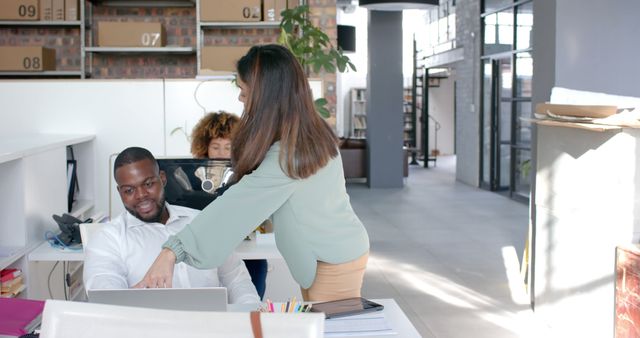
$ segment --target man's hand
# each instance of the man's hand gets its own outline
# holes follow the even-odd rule
[[[172,282],[174,267],[176,259],[176,255],[170,249],[164,248],[160,253],[142,280],[133,286],[133,288],[172,288]]]

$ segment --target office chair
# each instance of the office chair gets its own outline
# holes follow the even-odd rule
[[[104,223],[82,223],[78,226],[80,227],[80,231],[81,241],[83,245],[83,247],[86,247],[89,242],[91,237],[100,229],[106,224]]]

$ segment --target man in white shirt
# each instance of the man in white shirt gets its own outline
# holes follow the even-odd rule
[[[114,174],[117,188],[126,211],[106,225],[94,235],[85,249],[84,278],[85,289],[115,289],[130,288],[142,280],[146,272],[160,252],[162,244],[172,235],[177,233],[197,215],[198,210],[167,204],[164,197],[165,173],[160,171],[157,162],[151,153],[144,148],[130,147],[120,153],[114,162]],[[183,263],[175,264],[172,287],[180,288],[225,286],[228,291],[229,303],[258,303],[260,300],[246,268],[242,261],[233,254],[217,269],[200,270]],[[147,286],[150,287],[165,287],[165,285]]]

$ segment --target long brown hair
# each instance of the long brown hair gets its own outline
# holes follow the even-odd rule
[[[208,157],[208,148],[211,140],[219,138],[226,139],[232,139],[233,135],[234,129],[238,124],[240,119],[235,115],[224,111],[220,111],[215,113],[211,112],[205,115],[197,124],[193,129],[192,134],[191,152],[194,157],[199,158],[204,158]]]
[[[236,134],[232,142],[232,157],[236,181],[255,170],[263,160],[268,150],[274,142],[280,141],[279,162],[284,172],[291,178],[306,178],[314,174],[337,155],[337,138],[329,126],[316,112],[308,82],[302,67],[291,52],[281,45],[253,46],[237,63],[238,76],[248,87],[248,96],[245,103],[245,110]]]

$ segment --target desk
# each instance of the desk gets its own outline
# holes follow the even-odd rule
[[[421,336],[399,306],[394,299],[371,299],[371,300],[384,306],[383,312],[390,326],[397,334],[390,337],[407,338],[420,338]],[[230,304],[228,308],[228,312],[246,312],[255,310],[258,305],[252,304]],[[369,338],[382,337],[379,335],[374,336],[357,336],[361,338]]]
[[[251,236],[251,240],[245,240],[240,243],[236,249],[235,252],[240,259],[283,259],[275,244],[270,242],[257,244],[254,233]],[[60,261],[84,261],[84,254],[82,250],[74,251],[64,251],[51,247],[47,241],[41,243],[38,247],[28,254],[28,259],[30,262],[43,261],[53,262]]]
[[[251,240],[245,240],[240,243],[236,249],[235,252],[240,259],[267,259],[269,262],[269,272],[267,275],[267,288],[265,294],[265,298],[278,299],[286,299],[294,296],[301,298],[300,290],[298,284],[294,281],[282,256],[278,250],[273,239],[268,238],[274,234],[262,235],[260,245],[255,237],[255,234],[251,234]],[[45,240],[26,256],[34,273],[33,275],[39,282],[30,283],[30,287],[34,292],[29,296],[33,298],[44,299],[49,298],[46,292],[48,287],[46,281],[50,270],[53,263],[58,261],[75,262],[80,262],[84,261],[84,254],[82,250],[65,252],[52,247]],[[56,281],[61,279],[57,277],[52,279],[55,284],[53,290],[62,290],[62,284]]]

